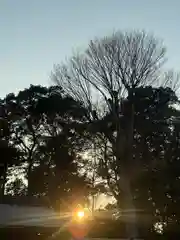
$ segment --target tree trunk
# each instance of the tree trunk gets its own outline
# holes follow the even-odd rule
[[[33,196],[32,195],[31,185],[33,184],[33,182],[31,178],[32,167],[33,165],[32,160],[27,161],[30,163],[28,163],[27,176],[28,183],[27,190],[27,196],[29,197]]]
[[[131,188],[131,183],[134,176],[133,175],[133,171],[135,170],[133,164],[133,150],[134,130],[134,104],[132,103],[130,105],[130,109],[131,109],[128,116],[129,120],[129,122],[127,130],[127,137],[128,141],[127,144],[128,148],[126,148],[125,156],[126,162],[124,166],[124,170],[122,167],[122,172],[120,181],[121,181],[122,198],[123,210],[125,212],[126,218],[125,216],[126,226],[126,234],[129,239],[133,239],[138,237],[138,225],[137,221],[136,210],[133,202],[133,198]],[[129,98],[130,96],[131,102],[133,99],[132,89],[129,93]]]
[[[123,212],[122,217],[126,227],[126,235],[129,239],[133,239],[138,237],[138,230],[137,226],[138,226],[137,222],[137,218],[135,208],[133,201],[133,197],[131,193],[131,183],[130,179],[127,174],[122,174],[121,177],[120,182],[121,194],[121,198],[120,205]]]
[[[0,171],[0,198],[2,199],[4,197],[5,193],[5,188],[7,177],[7,173],[8,165],[6,164],[2,165],[4,166],[0,166],[1,170]]]

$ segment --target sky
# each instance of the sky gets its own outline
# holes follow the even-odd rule
[[[180,13],[179,15],[180,4],[180,0],[89,0],[0,0],[0,98],[11,92],[16,92],[32,84],[38,84],[47,85],[52,84],[49,76],[54,64],[60,63],[70,56],[74,50],[83,49],[87,46],[89,41],[95,37],[99,37],[111,34],[115,30],[119,30],[144,29],[149,32],[153,33],[158,37],[163,39],[168,50],[168,67],[179,71],[180,53],[180,29],[178,24],[180,21]]]

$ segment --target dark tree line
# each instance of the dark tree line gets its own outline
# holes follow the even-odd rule
[[[0,150],[1,154],[0,163],[1,195],[5,195],[5,187],[9,194],[46,197],[51,204],[58,206],[64,202],[70,205],[77,202],[86,201],[88,196],[103,192],[110,194],[115,198],[117,208],[124,213],[123,220],[126,224],[126,229],[128,237],[134,237],[138,235],[138,223],[145,224],[149,231],[159,222],[166,229],[176,229],[180,221],[180,165],[179,161],[180,151],[179,133],[180,134],[178,87],[180,82],[178,74],[171,72],[164,72],[162,66],[164,62],[166,50],[162,44],[156,38],[143,32],[130,32],[124,33],[118,32],[111,36],[91,41],[86,51],[82,54],[72,57],[68,63],[55,66],[52,75],[53,80],[56,85],[48,88],[40,86],[31,86],[15,95],[11,93],[1,100],[0,123],[1,133]],[[13,183],[6,184],[10,171],[19,172],[18,168],[23,172],[27,180],[27,187],[18,179]],[[138,210],[146,214],[137,214]],[[86,158],[87,152],[92,157]],[[130,214],[126,213],[130,210]]]
[[[69,127],[69,123],[74,124],[77,122],[80,123],[84,121],[84,109],[78,101],[73,100],[70,96],[66,96],[61,88],[56,86],[47,88],[40,86],[31,86],[27,89],[20,91],[17,95],[9,94],[1,101],[1,157],[0,161],[1,193],[2,197],[5,193],[5,185],[7,181],[8,169],[14,170],[13,174],[17,173],[20,169],[27,181],[27,188],[19,177],[14,182],[7,184],[7,190],[14,195],[22,195],[40,197],[47,197],[48,201],[58,206],[62,201],[71,203],[75,201],[81,201],[88,196],[88,184],[86,176],[79,173],[78,164],[81,157],[79,153],[84,151],[86,146],[82,133],[78,133],[73,126]],[[78,195],[80,199],[76,199]]]

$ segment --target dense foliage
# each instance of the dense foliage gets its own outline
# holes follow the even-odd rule
[[[78,168],[78,161],[81,158],[79,153],[84,151],[85,142],[81,134],[77,133],[73,126],[69,127],[69,123],[84,122],[84,110],[78,102],[67,96],[63,95],[63,91],[58,87],[53,87],[47,88],[40,86],[30,86],[29,88],[19,92],[17,95],[9,94],[1,102],[1,107],[2,111],[1,118],[1,169],[1,175],[2,183],[1,194],[5,195],[5,190],[4,186],[8,178],[7,174],[9,169],[11,174],[22,173],[17,175],[27,179],[27,187],[24,186],[20,178],[16,178],[16,180],[7,184],[7,191],[13,195],[23,195],[41,197],[46,197],[50,204],[60,205],[61,201],[72,203],[72,201],[82,201],[84,197],[88,197],[88,183],[85,175],[80,174]],[[78,194],[80,199],[76,199]]]

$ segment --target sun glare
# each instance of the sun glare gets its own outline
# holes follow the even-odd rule
[[[84,216],[84,212],[83,211],[79,211],[78,213],[77,211],[77,215],[79,218],[83,218]]]

